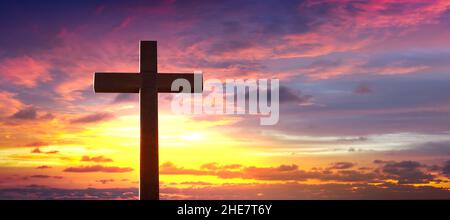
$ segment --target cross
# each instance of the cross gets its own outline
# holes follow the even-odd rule
[[[142,200],[159,200],[159,169],[158,146],[158,92],[167,93],[186,92],[185,88],[172,91],[171,86],[174,81],[178,79],[187,80],[191,86],[190,93],[195,92],[201,93],[203,89],[203,85],[202,74],[182,73],[157,73],[157,41],[140,41],[140,69],[139,73],[102,73],[98,72],[94,73],[94,91],[101,93],[139,93],[140,97],[140,179],[139,198]]]

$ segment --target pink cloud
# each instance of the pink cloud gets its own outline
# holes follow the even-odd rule
[[[133,20],[135,18],[132,16],[128,16],[126,17],[125,17],[119,25],[115,28],[114,27],[114,31],[119,31],[128,27]]]
[[[283,37],[284,43],[280,44],[276,47],[276,58],[300,58],[321,56],[336,52],[345,52],[360,49],[368,45],[371,41],[371,39],[358,39],[357,36],[347,35],[342,35],[346,37],[338,37],[335,35],[343,30],[330,30],[330,27],[323,25],[325,26],[320,26],[313,31],[308,33],[296,34],[287,35]]]
[[[15,94],[10,92],[2,91],[0,91],[0,117],[2,117],[9,116],[13,114],[19,109],[23,107],[23,103],[17,99],[15,98]]]
[[[342,1],[338,0],[331,0],[329,1],[308,1],[300,5],[300,10],[306,10],[312,7],[319,7],[324,4],[332,5],[331,15],[337,20],[342,21],[348,25],[346,27],[350,26],[358,28],[374,28],[399,27],[417,25],[438,22],[438,17],[450,7],[450,3],[446,0],[434,0],[430,1],[412,0],[402,1],[400,5],[398,1],[392,0],[381,0],[359,1],[346,0]],[[350,6],[355,9],[353,13],[349,13],[348,8]],[[340,27],[345,27],[341,23]]]
[[[21,57],[11,58],[7,58],[1,61],[0,62],[0,69],[1,77],[6,81],[10,83],[27,87],[34,87],[40,82],[44,82],[48,81],[52,79],[49,73],[49,70],[51,66],[48,62],[42,60],[38,60],[34,58],[27,56],[23,56]]]

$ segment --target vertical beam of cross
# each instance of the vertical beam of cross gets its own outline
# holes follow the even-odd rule
[[[201,74],[183,73],[163,73],[159,74],[157,71],[157,45],[156,41],[140,41],[140,69],[139,73],[100,73],[96,72],[94,75],[94,91],[105,93],[140,93],[140,177],[139,198],[142,200],[159,200],[159,168],[158,145],[158,93],[162,92],[169,93],[185,92],[192,93],[201,93],[203,89],[203,80]],[[180,79],[190,84],[190,90],[180,89],[176,91],[172,90],[171,86],[174,81]]]
[[[158,104],[157,77],[157,48],[156,41],[145,41],[140,43],[140,73],[142,77],[142,83],[140,89],[140,130],[141,128],[140,138],[140,193],[139,191],[140,198],[155,200],[159,199],[159,169],[158,144]],[[158,187],[144,187],[146,186],[158,186]]]

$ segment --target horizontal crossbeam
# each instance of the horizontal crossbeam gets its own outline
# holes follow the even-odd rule
[[[140,74],[136,73],[94,73],[94,91],[97,93],[139,93],[141,85],[141,78]]]
[[[152,85],[142,85],[142,74],[138,73],[94,73],[94,91],[98,93],[139,93],[140,88],[144,86],[154,86]],[[201,93],[203,90],[203,83],[202,74],[182,73],[161,73],[157,75],[157,80],[158,92],[165,93],[178,93],[181,91],[172,91],[171,88],[173,82],[178,79],[182,79],[187,80],[190,84],[190,90],[186,91],[184,88],[184,92],[191,93]]]

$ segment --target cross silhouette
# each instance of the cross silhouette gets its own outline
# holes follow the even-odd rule
[[[187,92],[198,92],[201,93],[203,89],[203,85],[202,74],[182,73],[157,73],[157,41],[140,41],[140,69],[139,73],[94,73],[94,91],[100,93],[140,93],[140,181],[139,198],[142,200],[159,200],[159,171],[158,148],[158,93],[171,93],[186,92],[184,88],[173,91],[171,87],[173,82],[178,79],[184,80],[190,84],[190,88]]]

